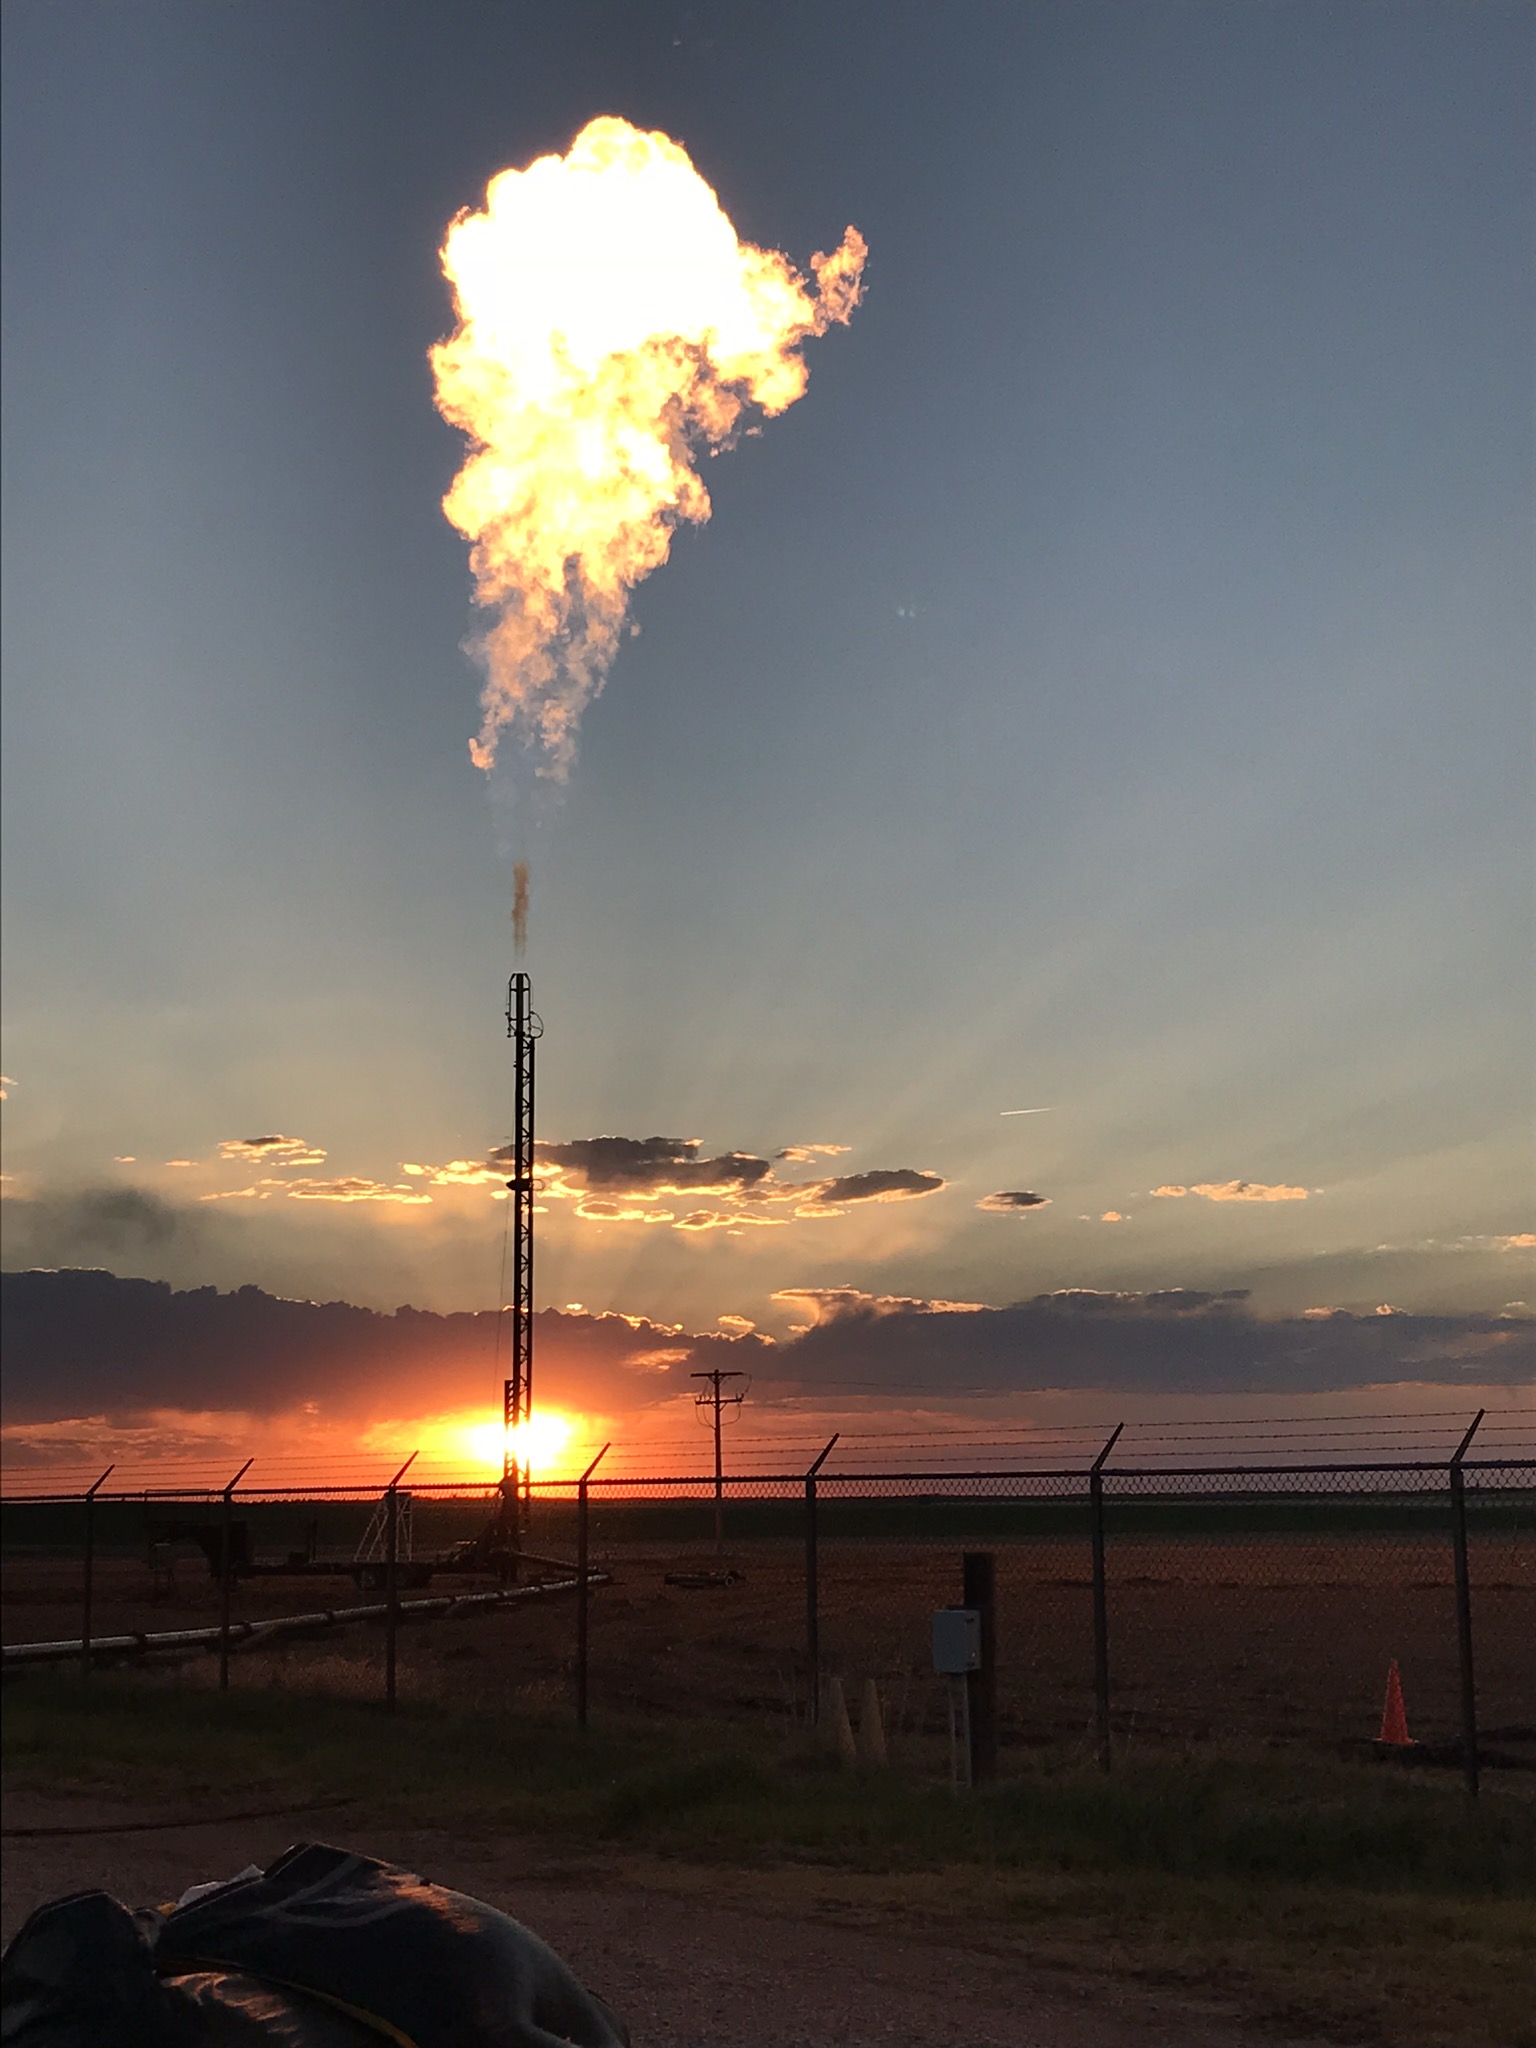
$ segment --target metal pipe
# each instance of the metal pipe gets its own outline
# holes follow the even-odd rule
[[[578,1480],[577,1641],[576,1676],[578,1727],[586,1729],[588,1717],[589,1593],[589,1499],[588,1484],[592,1474],[611,1446],[605,1443]]]
[[[94,1560],[94,1514],[96,1493],[116,1466],[110,1464],[85,1494],[85,1521],[83,1567],[82,1632],[82,1673],[88,1677],[91,1669],[91,1652]]]
[[[399,1603],[397,1612],[402,1619],[438,1619],[460,1614],[472,1614],[576,1591],[579,1585],[575,1577],[523,1587],[472,1594],[443,1595]],[[382,1602],[340,1609],[319,1610],[259,1620],[232,1621],[229,1632],[230,1642],[247,1645],[282,1633],[344,1626],[387,1619],[388,1605]],[[218,1647],[225,1634],[221,1624],[189,1629],[93,1637],[92,1655],[98,1657],[145,1654],[152,1651]],[[83,1643],[75,1639],[4,1645],[0,1652],[5,1667],[67,1661],[81,1656]],[[590,1582],[595,1585],[612,1584],[611,1573],[590,1572]]]
[[[1096,1745],[1100,1768],[1107,1773],[1111,1767],[1110,1687],[1108,1648],[1107,1589],[1103,1492],[1103,1468],[1125,1425],[1118,1424],[1091,1465],[1089,1476],[1092,1560]]]
[[[396,1704],[397,1640],[399,1609],[398,1584],[398,1531],[399,1483],[419,1453],[413,1451],[390,1481],[386,1490],[386,1551],[385,1566],[386,1622],[385,1692],[388,1711],[393,1712]]]
[[[1476,1797],[1479,1790],[1479,1763],[1465,1495],[1462,1460],[1486,1411],[1479,1410],[1461,1441],[1449,1467],[1460,1679],[1463,1764],[1464,1778],[1469,1796]]]
[[[819,1725],[821,1707],[819,1616],[819,1541],[817,1476],[839,1439],[839,1431],[831,1437],[805,1474],[805,1548],[806,1646],[810,1711],[809,1717],[812,1727]]]

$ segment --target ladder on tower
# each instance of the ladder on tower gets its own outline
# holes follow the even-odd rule
[[[388,1551],[389,1495],[386,1491],[379,1499],[352,1561],[355,1566],[387,1565]],[[413,1553],[412,1494],[406,1490],[396,1493],[396,1564],[410,1563]]]

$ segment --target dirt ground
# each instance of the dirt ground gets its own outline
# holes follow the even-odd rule
[[[1323,2036],[1240,2020],[1236,2005],[1136,1976],[1111,1937],[1043,1965],[1001,1914],[904,1887],[834,1869],[723,1869],[469,1830],[399,1829],[359,1812],[282,1814],[247,1822],[188,1821],[184,1809],[103,1805],[96,1797],[27,1793],[8,1801],[0,1912],[7,1937],[38,1902],[78,1888],[104,1887],[132,1906],[174,1898],[189,1884],[269,1861],[295,1840],[324,1839],[405,1864],[505,1909],[537,1930],[631,2025],[637,2048],[876,2048],[1235,2048],[1241,2041],[1318,2048]],[[1448,1543],[1346,1537],[1186,1543],[1123,1538],[1110,1556],[1112,1712],[1120,1754],[1209,1740],[1324,1747],[1374,1734],[1388,1659],[1400,1661],[1412,1732],[1425,1740],[1456,1733],[1456,1620]],[[590,1692],[593,1720],[675,1716],[730,1728],[754,1741],[801,1740],[809,1705],[803,1554],[796,1544],[760,1542],[728,1551],[609,1545],[597,1559],[614,1579],[592,1595]],[[960,1596],[959,1545],[825,1543],[820,1561],[822,1658],[859,1712],[866,1679],[876,1681],[893,1764],[912,1775],[946,1775],[945,1694],[930,1670],[929,1615]],[[1052,1538],[997,1545],[1002,1768],[1037,1744],[1090,1745],[1092,1723],[1092,1596],[1081,1543]],[[403,1698],[564,1712],[574,1703],[575,1611],[570,1596],[492,1616],[402,1627],[399,1678]],[[1536,1548],[1526,1535],[1473,1557],[1480,1720],[1501,1746],[1536,1755]],[[99,1558],[93,1609],[97,1635],[217,1623],[221,1594],[200,1557],[180,1558],[169,1584],[142,1556]],[[231,1658],[234,1684],[376,1697],[382,1685],[382,1630],[369,1624],[274,1641]],[[80,1560],[12,1555],[3,1565],[6,1641],[79,1637]],[[249,1620],[374,1599],[341,1579],[254,1580],[235,1587],[233,1615]],[[725,1568],[738,1576],[706,1589],[668,1585],[669,1571]],[[142,1832],[15,1833],[170,1818],[179,1825]],[[199,1652],[163,1682],[211,1685],[216,1660]],[[437,1578],[429,1591],[477,1590],[475,1581]]]
[[[18,1794],[6,1803],[0,1922],[7,1940],[37,1903],[79,1889],[104,1888],[131,1906],[169,1901],[191,1884],[269,1862],[294,1840],[323,1839],[409,1866],[429,1878],[493,1903],[535,1929],[629,2025],[636,2048],[1079,2048],[1236,2048],[1259,2037],[1271,2048],[1321,2048],[1321,2037],[1245,2029],[1231,2011],[1117,1979],[1112,1956],[1094,1973],[1041,1970],[993,1924],[964,1930],[929,1922],[855,1879],[797,1871],[791,1887],[771,1872],[694,1871],[644,1858],[553,1851],[547,1841],[373,1827],[361,1814],[294,1813],[241,1822],[202,1820],[144,1832],[19,1834],[22,1829],[97,1829],[179,1817],[163,1810],[54,1795]]]
[[[1399,1662],[1412,1733],[1424,1741],[1452,1741],[1460,1730],[1457,1643],[1449,1542],[1347,1535],[1187,1542],[1126,1538],[1111,1548],[1109,1594],[1112,1723],[1121,1748],[1215,1741],[1329,1747],[1375,1735],[1389,1661]],[[591,1597],[590,1697],[594,1714],[684,1715],[770,1735],[803,1727],[809,1707],[803,1556],[797,1545],[766,1541],[715,1554],[630,1545],[599,1556],[614,1580]],[[912,1763],[941,1763],[947,1706],[928,1651],[931,1611],[960,1597],[958,1546],[826,1543],[819,1568],[822,1668],[842,1678],[851,1701],[875,1680],[889,1742]],[[1081,1543],[1055,1538],[998,1545],[999,1725],[1005,1750],[1089,1742],[1093,1719],[1091,1590]],[[575,1606],[569,1597],[493,1617],[406,1624],[399,1639],[402,1693],[558,1710],[574,1696]],[[1491,1742],[1531,1749],[1536,1728],[1536,1544],[1523,1532],[1473,1547],[1473,1608],[1480,1721]],[[200,1557],[179,1559],[172,1584],[158,1583],[144,1558],[101,1558],[93,1613],[96,1634],[216,1624],[220,1593]],[[236,1683],[303,1683],[354,1695],[378,1688],[381,1632],[365,1626],[282,1641],[236,1655]],[[3,1565],[7,1641],[79,1637],[81,1572],[78,1559],[9,1557]],[[343,1578],[241,1581],[232,1601],[236,1618],[251,1619],[373,1600]],[[667,1584],[669,1571],[721,1567],[738,1574],[731,1583],[698,1590]],[[438,1577],[429,1591],[473,1590],[474,1581]]]

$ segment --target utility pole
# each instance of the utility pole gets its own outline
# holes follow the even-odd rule
[[[722,1395],[722,1383],[727,1380],[746,1377],[741,1371],[714,1370],[694,1372],[691,1377],[710,1382],[710,1391],[702,1390],[695,1398],[698,1409],[713,1408],[714,1457],[715,1545],[717,1555],[723,1550],[723,1472],[722,1449],[722,1404],[727,1401],[738,1408],[745,1397],[746,1389],[731,1395]]]

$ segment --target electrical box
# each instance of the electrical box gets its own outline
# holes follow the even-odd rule
[[[979,1669],[981,1664],[981,1618],[978,1609],[949,1606],[935,1611],[932,1620],[933,1665],[939,1674],[960,1674]]]

